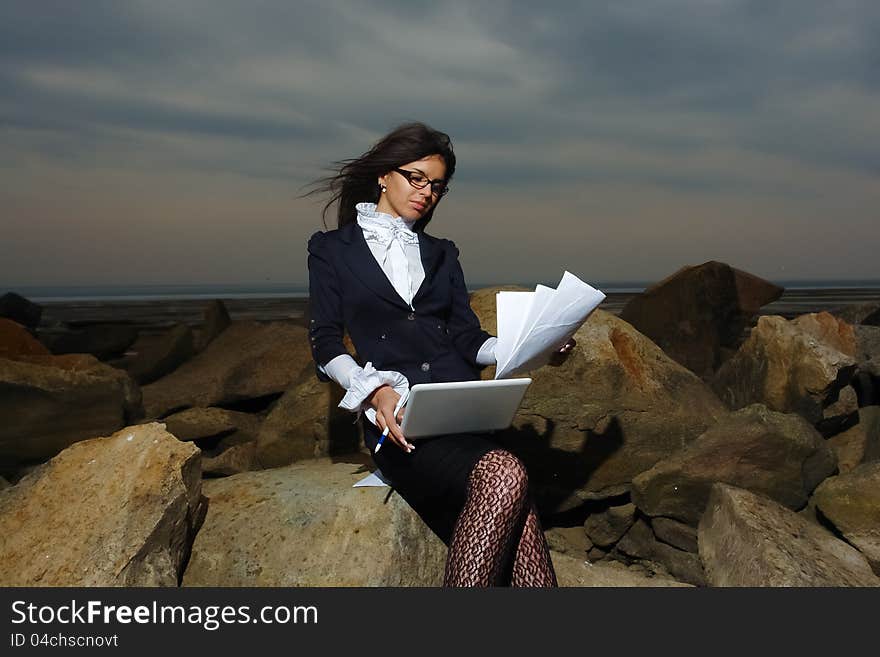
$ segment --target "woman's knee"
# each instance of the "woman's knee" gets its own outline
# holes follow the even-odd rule
[[[471,473],[471,486],[489,489],[501,494],[523,500],[527,497],[528,490],[528,475],[525,466],[519,458],[505,450],[498,449],[490,451],[478,460]]]

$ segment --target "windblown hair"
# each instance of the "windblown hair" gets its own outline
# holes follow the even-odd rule
[[[339,228],[356,221],[356,204],[362,202],[378,203],[380,192],[378,177],[406,164],[431,155],[440,155],[446,164],[446,182],[451,179],[455,170],[456,160],[449,136],[422,123],[414,122],[401,125],[385,136],[368,151],[359,157],[335,162],[332,169],[335,173],[314,183],[315,188],[306,195],[329,194],[329,199],[323,208],[322,217],[326,229],[326,216],[333,204],[338,202],[337,215]],[[413,227],[415,231],[423,230],[431,219],[440,199]]]

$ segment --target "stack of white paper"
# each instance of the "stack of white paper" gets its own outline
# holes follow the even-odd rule
[[[571,337],[605,298],[605,294],[582,281],[577,276],[565,271],[556,290],[539,284],[534,292],[502,291],[497,293],[496,300],[498,341],[495,350],[497,365],[495,378],[500,379],[533,370],[547,363],[555,352]]]

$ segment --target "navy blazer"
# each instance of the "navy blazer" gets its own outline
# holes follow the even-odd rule
[[[453,242],[418,232],[420,256],[425,272],[424,281],[414,296],[411,309],[395,290],[370,250],[357,223],[353,222],[339,229],[312,235],[308,244],[310,307],[309,339],[316,364],[325,365],[335,357],[348,353],[343,343],[343,332],[347,330],[355,347],[359,364],[371,362],[376,369],[397,371],[405,375],[411,386],[420,383],[479,379],[480,366],[476,362],[477,352],[490,335],[484,331],[470,306],[468,293],[458,257],[459,253]],[[316,369],[319,380],[328,381],[328,377]]]

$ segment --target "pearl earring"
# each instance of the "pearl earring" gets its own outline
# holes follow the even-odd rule
[[[387,187],[385,185],[381,185],[381,192],[384,193],[387,191]]]

